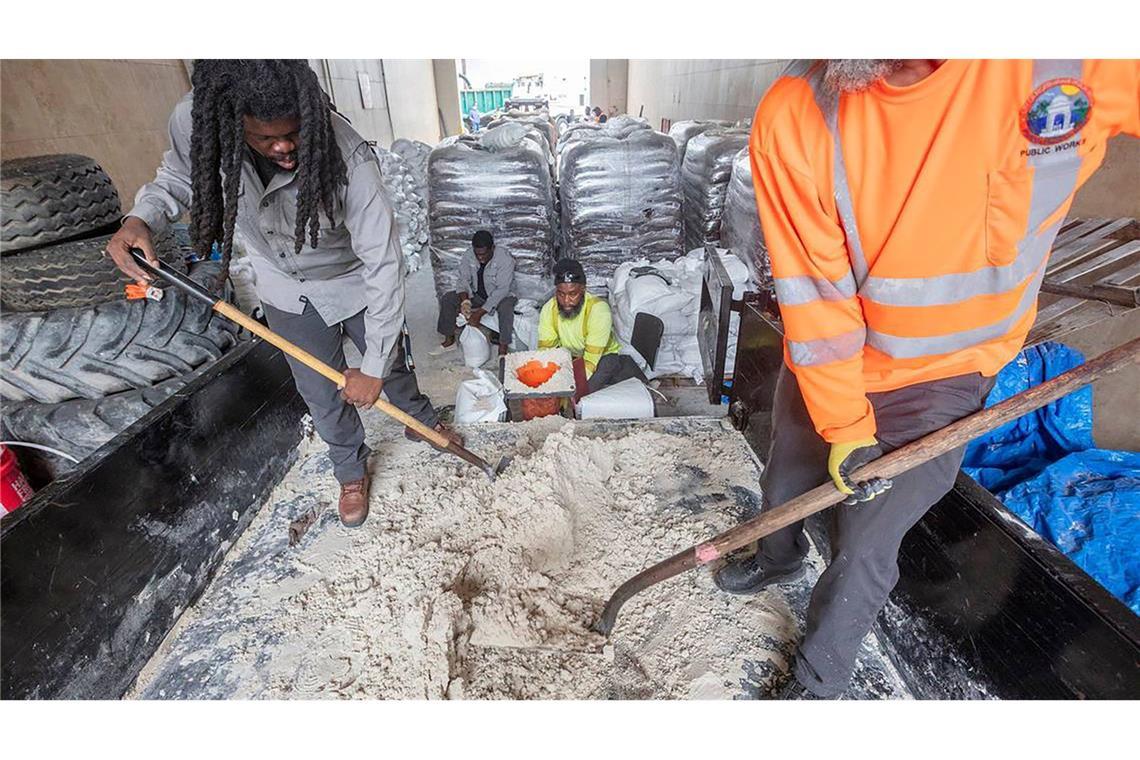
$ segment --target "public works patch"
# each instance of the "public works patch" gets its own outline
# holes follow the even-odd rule
[[[1069,139],[1084,127],[1090,117],[1093,101],[1092,95],[1087,85],[1077,79],[1064,78],[1050,80],[1041,85],[1029,98],[1020,111],[1020,124],[1022,133],[1030,142],[1040,145],[1052,145]]]

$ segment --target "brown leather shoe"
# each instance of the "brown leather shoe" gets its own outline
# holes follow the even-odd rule
[[[442,423],[437,423],[434,429],[439,432],[444,434],[449,440],[460,446],[464,446],[464,438],[457,432],[449,428]],[[405,436],[408,440],[415,441],[424,441],[425,439],[409,427],[405,427]],[[442,450],[433,443],[428,443],[437,449]]]
[[[369,510],[369,494],[370,478],[366,475],[363,479],[342,484],[338,507],[339,516],[342,523],[345,527],[356,527],[360,525],[366,520]]]

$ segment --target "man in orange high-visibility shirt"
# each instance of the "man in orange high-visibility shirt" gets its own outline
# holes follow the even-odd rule
[[[1077,189],[1102,162],[1108,138],[1122,132],[1140,136],[1140,61],[875,60],[794,62],[774,84],[757,109],[750,145],[753,178],[785,332],[785,361],[775,391],[772,444],[763,481],[764,508],[777,506],[830,478],[848,498],[833,510],[831,561],[813,591],[791,678],[779,691],[786,698],[835,697],[847,688],[859,646],[898,578],[897,553],[904,534],[953,484],[964,450],[955,450],[888,482],[852,483],[848,475],[864,463],[982,408],[994,376],[1020,350],[1036,315],[1036,298],[1053,242]],[[806,545],[801,522],[761,541],[756,556],[731,561],[716,574],[719,587],[735,593],[753,593],[770,584],[800,577]]]

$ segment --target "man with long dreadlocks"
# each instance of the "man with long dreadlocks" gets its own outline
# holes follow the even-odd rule
[[[137,246],[157,266],[152,238],[189,209],[191,239],[197,254],[207,259],[215,242],[222,250],[224,280],[237,231],[249,254],[257,279],[257,291],[272,329],[346,375],[342,392],[317,373],[290,358],[292,373],[322,438],[328,444],[335,475],[341,485],[339,515],[345,526],[361,525],[368,515],[368,450],[359,414],[348,406],[370,407],[383,391],[394,405],[458,441],[459,437],[444,427],[406,362],[402,339],[405,267],[393,213],[384,193],[379,166],[367,142],[335,111],[304,60],[199,60],[194,63],[191,92],[176,106],[170,120],[171,144],[153,182],[141,188],[121,228],[106,250],[125,274],[143,283],[149,278],[127,252]],[[347,335],[364,355],[359,368],[347,368],[342,343]]]

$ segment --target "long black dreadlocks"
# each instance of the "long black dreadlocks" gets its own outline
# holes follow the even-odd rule
[[[191,152],[192,199],[190,233],[195,252],[208,259],[214,242],[221,243],[223,262],[219,285],[228,275],[238,203],[242,162],[245,148],[243,116],[248,115],[262,122],[292,117],[301,120],[297,165],[298,189],[294,249],[299,254],[308,235],[314,248],[318,244],[321,209],[331,221],[338,187],[346,183],[346,166],[334,136],[330,116],[330,102],[305,60],[198,60],[194,62]]]

